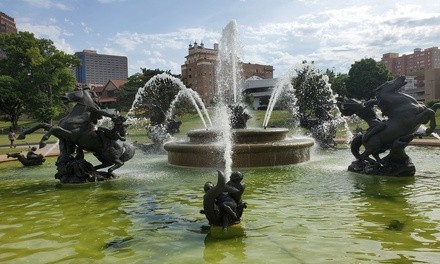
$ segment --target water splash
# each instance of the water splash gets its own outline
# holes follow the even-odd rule
[[[297,100],[295,96],[295,91],[292,85],[291,80],[295,76],[296,72],[296,67],[292,67],[294,68],[289,69],[287,73],[283,77],[278,80],[273,89],[268,105],[263,122],[263,128],[267,127],[274,108],[279,98],[283,91],[288,91],[291,96],[292,96],[290,100],[292,108],[291,109],[293,116],[296,116],[297,111],[296,102]]]
[[[223,157],[225,162],[225,167],[224,172],[228,181],[232,170],[232,159],[233,151],[232,147],[233,141],[231,123],[231,113],[227,104],[235,104],[241,101],[239,97],[241,94],[241,87],[238,85],[242,83],[241,77],[242,69],[239,61],[240,45],[238,39],[238,32],[236,20],[232,20],[222,31],[222,35],[219,46],[218,63],[216,70],[216,92],[219,102],[215,113],[217,121],[218,127],[221,131],[219,141],[224,148],[224,153]],[[230,98],[230,94],[232,94],[233,98]]]
[[[45,157],[50,153],[57,147],[59,146],[59,139],[57,139],[57,141],[42,155]]]
[[[241,102],[241,96],[240,98],[242,88],[238,85],[242,85],[242,68],[240,62],[240,54],[241,50],[239,40],[237,23],[232,19],[222,31],[222,36],[219,43],[218,64],[216,68],[216,91],[218,98],[227,104]],[[229,98],[232,93],[233,97]]]
[[[127,114],[127,119],[135,119],[134,114],[135,109],[137,104],[142,102],[142,97],[147,87],[157,87],[157,84],[161,83],[161,81],[167,80],[177,85],[180,90],[178,94],[171,104],[170,108],[167,116],[171,116],[174,110],[177,100],[183,97],[188,98],[195,108],[203,123],[206,129],[209,126],[206,124],[205,117],[206,117],[209,123],[210,127],[212,127],[212,123],[207,110],[201,98],[196,92],[191,89],[186,87],[181,80],[170,75],[166,73],[162,73],[154,76],[147,81],[143,87],[138,88],[135,98],[129,111]],[[202,110],[199,109],[202,108]]]

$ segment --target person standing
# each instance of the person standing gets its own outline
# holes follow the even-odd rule
[[[16,138],[15,132],[14,131],[12,127],[10,127],[9,130],[8,139],[9,137],[10,144],[10,148],[14,147],[15,149],[16,145],[14,143],[14,142]]]

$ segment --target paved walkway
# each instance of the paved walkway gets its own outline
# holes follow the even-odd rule
[[[38,144],[30,144],[29,146],[33,147],[33,146],[37,147],[37,151],[34,151],[38,154],[41,154],[47,156],[59,156],[59,151],[58,144],[57,142],[55,143],[48,143],[47,146],[41,149],[38,149]],[[0,164],[1,162],[14,161],[18,159],[12,158],[7,158],[7,154],[0,154]],[[6,148],[10,150],[10,153],[16,153],[15,149],[13,148],[9,148],[9,144],[8,146],[0,146],[2,148]],[[28,151],[23,151],[25,152],[21,152],[21,154],[26,155]]]

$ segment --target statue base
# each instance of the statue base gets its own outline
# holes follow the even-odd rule
[[[97,171],[92,164],[83,159],[73,159],[66,162],[62,162],[58,161],[56,162],[58,172],[55,174],[55,178],[60,180],[61,183],[82,183],[109,180],[117,177],[112,173],[107,172],[103,171]]]
[[[373,163],[368,161],[364,161],[358,160],[354,161],[348,166],[348,170],[354,172],[364,174],[372,175],[393,176],[401,177],[410,176],[415,176],[416,169],[410,158],[408,156],[403,159],[399,160],[391,160],[386,158],[382,159],[381,163],[377,162]]]

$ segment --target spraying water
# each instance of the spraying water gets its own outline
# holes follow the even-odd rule
[[[45,157],[57,147],[58,147],[59,143],[59,139],[57,139],[57,141],[53,144],[52,145],[43,155]]]
[[[134,111],[136,107],[137,103],[142,102],[142,97],[147,87],[151,87],[156,88],[160,81],[167,80],[175,84],[179,87],[180,91],[177,97],[173,101],[168,112],[168,116],[170,116],[174,110],[175,105],[178,99],[182,97],[186,97],[192,103],[201,119],[205,127],[208,128],[208,124],[207,126],[204,115],[205,115],[208,120],[210,126],[212,127],[212,123],[207,110],[202,100],[198,94],[194,91],[186,87],[181,80],[170,75],[165,73],[163,73],[154,76],[147,81],[144,86],[139,88],[135,96],[135,98],[129,111],[127,114],[127,119],[134,117]],[[202,110],[199,110],[201,106]]]
[[[296,71],[296,67],[291,69],[281,78],[280,78],[273,88],[271,96],[269,101],[268,106],[263,122],[263,128],[267,127],[275,105],[283,91],[290,91],[291,96],[292,96],[291,100],[291,104],[292,108],[291,110],[293,115],[296,116],[297,111],[296,104],[296,100],[294,88],[291,83],[291,79],[293,78]]]
[[[224,147],[224,155],[225,167],[224,171],[228,181],[232,170],[232,157],[233,151],[232,146],[233,142],[231,124],[231,113],[227,105],[231,103],[235,104],[240,101],[237,96],[241,94],[241,90],[238,86],[239,82],[241,85],[241,66],[239,62],[239,48],[237,24],[235,20],[233,20],[223,29],[219,47],[218,60],[219,63],[216,69],[216,77],[217,85],[216,90],[219,101],[218,107],[216,109],[216,119],[218,120],[219,128],[221,132],[219,141]],[[230,94],[232,94],[233,98],[230,98]]]

